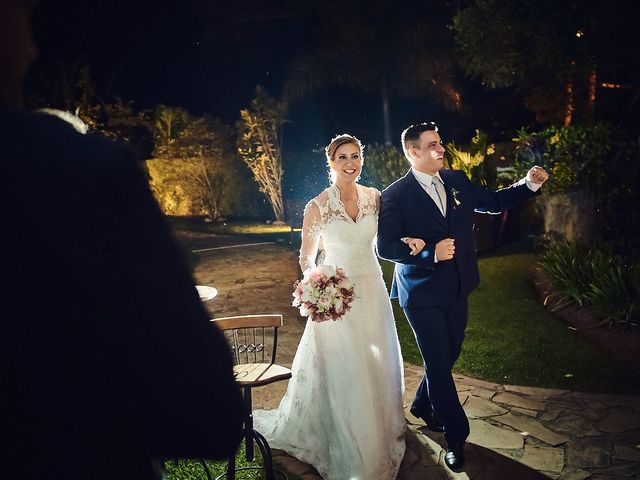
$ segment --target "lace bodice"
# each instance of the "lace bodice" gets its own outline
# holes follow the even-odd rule
[[[380,193],[376,189],[356,184],[358,196],[358,211],[355,221],[348,215],[341,199],[338,187],[334,183],[305,206],[300,254],[300,265],[304,273],[316,266],[316,258],[319,250],[324,250],[324,263],[342,267],[346,270],[347,275],[355,275],[364,267],[377,266],[373,245],[377,230],[378,200]],[[379,267],[372,271],[377,272]]]

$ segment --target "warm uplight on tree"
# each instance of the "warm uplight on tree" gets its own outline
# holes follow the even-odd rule
[[[602,88],[613,89],[618,89],[625,88],[625,86],[619,84],[609,83],[602,83],[600,84]]]

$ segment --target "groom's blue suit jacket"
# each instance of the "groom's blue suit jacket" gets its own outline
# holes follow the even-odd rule
[[[525,199],[537,195],[525,185],[524,179],[505,189],[493,191],[474,185],[461,170],[441,170],[440,175],[444,183],[447,196],[447,214],[445,218],[429,195],[422,188],[410,170],[405,176],[392,184],[382,192],[378,228],[377,249],[380,257],[396,262],[390,298],[398,298],[402,307],[415,308],[433,306],[444,306],[452,304],[458,297],[467,295],[479,284],[479,276],[476,249],[473,231],[474,211],[497,214],[516,205]],[[453,238],[455,242],[455,254],[452,260],[434,262],[435,244],[446,238]],[[400,240],[404,237],[422,238],[427,244],[419,255],[411,256],[409,247]]]

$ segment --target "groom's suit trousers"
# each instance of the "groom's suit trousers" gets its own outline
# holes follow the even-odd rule
[[[445,438],[450,446],[463,444],[469,434],[469,423],[458,397],[451,370],[461,351],[467,319],[467,298],[465,296],[456,300],[452,305],[414,308],[405,307],[404,312],[413,330],[424,361],[425,373],[416,394],[413,404],[419,412],[428,412],[432,409],[445,426]]]

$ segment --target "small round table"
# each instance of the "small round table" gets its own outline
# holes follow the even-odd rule
[[[218,293],[217,289],[213,287],[204,285],[196,285],[196,288],[201,301],[207,301],[212,299],[216,297]]]

